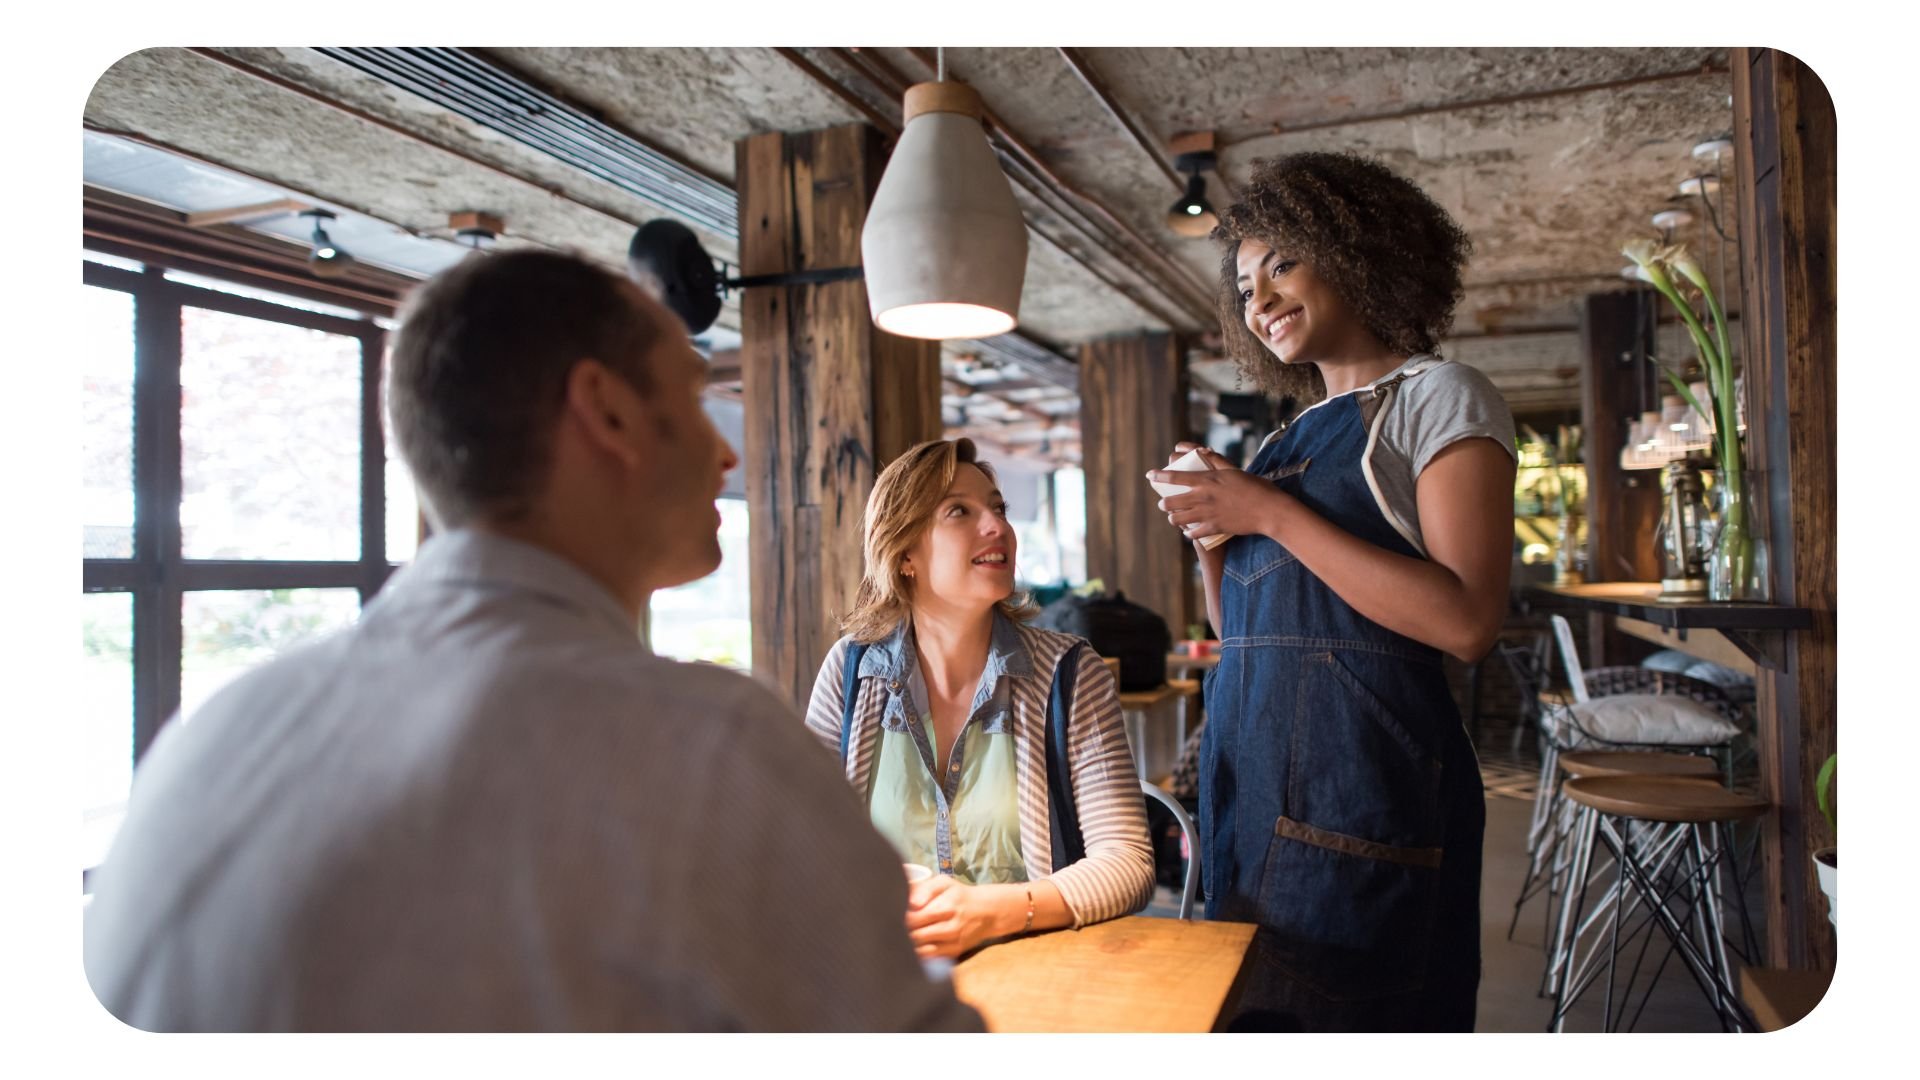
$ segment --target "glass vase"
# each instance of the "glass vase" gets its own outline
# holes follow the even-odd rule
[[[1585,580],[1586,561],[1584,547],[1586,530],[1584,516],[1576,511],[1563,509],[1558,519],[1559,535],[1554,554],[1554,584],[1559,585],[1583,584]]]
[[[1770,597],[1770,581],[1766,580],[1770,568],[1756,567],[1757,522],[1753,518],[1754,506],[1745,487],[1744,476],[1739,482],[1727,483],[1723,474],[1717,487],[1720,502],[1719,515],[1709,567],[1708,598],[1713,601],[1764,601]]]

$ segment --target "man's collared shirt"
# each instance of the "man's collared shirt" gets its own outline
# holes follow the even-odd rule
[[[905,884],[892,851],[870,828],[839,773],[815,751],[791,712],[754,681],[709,665],[675,663],[646,651],[631,617],[601,584],[546,550],[494,536],[458,530],[430,540],[347,631],[247,674],[161,735],[137,774],[126,821],[98,875],[85,933],[85,969],[97,995],[120,1019],[149,1030],[812,1030],[979,1029],[979,1017],[922,974],[904,930]]]

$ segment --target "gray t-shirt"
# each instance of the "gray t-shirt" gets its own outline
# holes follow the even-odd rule
[[[1350,393],[1361,393],[1361,416],[1373,435],[1364,465],[1371,489],[1384,516],[1419,553],[1427,554],[1419,521],[1416,493],[1417,478],[1440,451],[1464,438],[1483,437],[1492,439],[1517,461],[1514,425],[1509,407],[1485,374],[1467,365],[1422,353],[1410,358],[1393,372]],[[1370,392],[1375,386],[1398,379],[1392,391],[1383,398]]]

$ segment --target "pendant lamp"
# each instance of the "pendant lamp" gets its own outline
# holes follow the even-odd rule
[[[869,207],[862,234],[862,255],[872,316],[879,329],[901,336],[936,340],[982,338],[1014,330],[1026,269],[1027,233],[1022,214],[983,130],[983,101],[969,85],[944,80],[910,86],[904,98],[905,125]]]

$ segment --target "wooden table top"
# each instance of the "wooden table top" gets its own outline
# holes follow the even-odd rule
[[[1146,708],[1178,696],[1196,696],[1199,692],[1199,684],[1197,680],[1171,679],[1152,690],[1140,691],[1123,691],[1116,694],[1123,708]]]
[[[992,1032],[1204,1032],[1213,1030],[1233,994],[1256,929],[1253,924],[1131,916],[1072,930],[1061,930],[1014,939],[984,948],[956,966],[951,977],[957,996],[980,1011]]]

